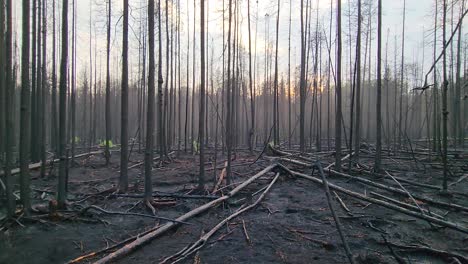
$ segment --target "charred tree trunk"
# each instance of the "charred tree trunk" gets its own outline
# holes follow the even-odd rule
[[[122,85],[121,104],[121,146],[120,169],[119,192],[126,192],[128,188],[128,29],[129,11],[128,0],[123,0],[123,39],[122,62],[122,80],[121,87]]]
[[[68,57],[68,0],[63,0],[62,9],[62,42],[61,51],[60,76],[59,99],[59,149],[58,154],[60,158],[58,183],[57,198],[58,206],[62,208],[65,207],[65,202],[67,198],[66,188],[67,182],[66,174],[67,168],[67,159],[68,159],[66,151],[66,107],[67,79]]]

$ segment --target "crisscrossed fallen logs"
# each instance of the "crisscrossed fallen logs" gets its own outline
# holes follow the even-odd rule
[[[369,197],[363,195],[346,189],[331,183],[329,183],[329,187],[332,189],[352,197],[362,200],[394,210],[404,214],[408,215],[431,222],[435,224],[455,230],[463,233],[468,234],[468,228],[452,222],[446,221],[427,215],[412,211],[396,205],[388,203],[384,201]],[[292,175],[306,179],[314,182],[319,184],[323,184],[323,181],[317,178],[301,173],[293,171],[282,165],[278,165]]]
[[[355,180],[366,184],[375,187],[391,192],[395,193],[399,195],[408,196],[407,192],[390,186],[378,183],[365,179],[361,177],[351,175],[333,170],[327,170],[329,174]],[[452,203],[448,203],[434,200],[427,197],[416,195],[412,195],[415,199],[429,203],[435,205],[450,208],[461,211],[468,212],[468,208],[458,204]],[[283,161],[289,162],[296,165],[302,165],[306,167],[310,167],[310,165],[296,160],[288,159],[279,159]]]
[[[270,183],[257,200],[253,203],[247,206],[244,205],[237,211],[221,221],[207,233],[202,236],[199,240],[192,244],[191,244],[175,254],[163,260],[160,264],[163,264],[171,261],[171,263],[176,263],[181,261],[188,257],[202,248],[213,235],[229,221],[235,218],[245,212],[256,207],[265,197],[272,187],[276,182],[280,175],[281,174],[277,173],[273,180]]]
[[[157,229],[145,235],[138,238],[132,242],[126,245],[114,252],[100,259],[95,262],[96,264],[107,263],[114,261],[132,252],[138,248],[148,243],[157,237],[179,225],[179,223],[175,222],[169,222]],[[272,164],[261,171],[247,180],[225,195],[215,200],[209,202],[199,207],[194,209],[187,213],[181,216],[176,219],[178,221],[185,221],[206,211],[211,208],[216,206],[227,200],[231,197],[235,195],[244,188],[262,176],[276,168],[279,164]]]
[[[328,170],[330,174],[347,178],[355,180],[366,184],[372,186],[401,195],[405,196],[409,195],[404,191],[387,185],[385,185],[368,180],[357,176],[353,176],[348,174],[343,173],[332,170]],[[417,195],[412,195],[415,199],[429,203],[435,205],[441,206],[458,210],[466,212],[468,212],[468,208],[454,203],[449,203],[438,201],[425,197]]]

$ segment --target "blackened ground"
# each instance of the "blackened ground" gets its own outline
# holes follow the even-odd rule
[[[312,182],[282,174],[281,180],[275,184],[260,206],[243,214],[218,231],[200,251],[197,256],[190,256],[184,263],[193,263],[196,257],[203,263],[348,263],[327,203],[323,188]],[[108,215],[95,211],[90,211],[86,214],[77,216],[74,212],[63,213],[70,219],[54,221],[46,217],[39,222],[21,218],[17,221],[25,226],[13,222],[3,223],[3,229],[0,233],[0,263],[63,263],[86,253],[96,251],[126,239],[165,222],[142,217]],[[336,200],[334,204],[341,219],[351,250],[360,263],[396,263],[395,257],[383,242],[382,234],[391,242],[407,245],[423,245],[467,256],[467,235],[444,228],[435,228],[426,222],[371,204],[338,193],[353,215],[347,214]],[[119,173],[119,153],[114,151],[111,166],[104,167],[104,157],[100,155],[78,160],[70,171],[69,200],[76,203],[72,209],[95,205],[110,211],[145,213],[150,213],[137,198],[113,197],[106,193],[91,196],[84,200],[88,194],[97,194],[116,186]],[[271,181],[275,173],[269,173],[226,203],[190,220],[191,225],[183,225],[160,237],[119,261],[119,263],[157,263],[192,243],[243,204],[240,199],[264,187]],[[153,173],[153,187],[155,191],[185,194],[196,186],[198,171],[198,156],[182,154],[171,162],[161,165],[156,161]],[[440,162],[420,156],[417,164],[408,156],[394,156],[384,160],[384,168],[393,172],[397,176],[421,183],[440,185],[442,177]],[[234,182],[242,182],[272,163],[275,159],[265,156],[249,167],[259,153],[250,154],[241,150],[233,163]],[[53,173],[45,179],[33,179],[33,200],[37,208],[54,198],[57,179]],[[208,201],[206,200],[176,199],[173,204],[157,206],[157,215],[174,219]],[[450,260],[426,253],[402,251],[392,248],[409,263],[450,263]],[[441,196],[436,190],[404,185],[412,193],[468,206],[467,196],[457,195],[450,197]],[[342,178],[330,177],[330,182],[360,193],[378,192],[397,199],[401,198],[369,186]],[[448,220],[468,226],[467,214],[425,204],[421,202],[420,206],[440,215],[445,215]],[[141,194],[143,189],[143,166],[129,170],[130,194]],[[466,171],[466,159],[453,159],[451,182],[456,182]],[[208,190],[212,190],[214,185],[213,161],[207,163]],[[468,178],[451,186],[451,190],[467,194]],[[359,174],[363,177],[392,186],[396,185],[386,179]],[[143,160],[142,154],[132,153],[130,166]],[[309,174],[313,171],[285,163],[289,168]],[[217,176],[224,165],[223,156],[219,152]],[[369,155],[361,158],[363,164],[372,165],[373,157]],[[322,154],[321,161],[331,163],[334,156]],[[33,177],[38,177],[38,172],[33,172]],[[160,199],[161,204],[168,201]]]

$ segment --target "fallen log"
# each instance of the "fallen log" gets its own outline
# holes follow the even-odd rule
[[[74,158],[79,158],[91,155],[95,155],[103,153],[102,151],[96,151],[92,152],[89,152],[77,155],[76,154]],[[41,168],[42,162],[37,162],[39,163],[35,163],[29,164],[29,170],[33,170]],[[61,160],[59,159],[52,159],[54,160],[50,160],[46,161],[46,166],[49,166],[54,163],[57,163]],[[11,170],[11,175],[15,175],[20,173],[20,168],[16,168]],[[4,171],[2,170],[0,170],[0,176],[4,176]],[[71,159],[71,157],[68,158]]]
[[[417,251],[424,252],[435,255],[440,256],[446,259],[455,258],[461,262],[462,263],[468,264],[468,258],[462,255],[455,253],[437,249],[434,249],[426,246],[412,245],[408,246],[395,243],[393,243],[389,241],[385,242],[392,246],[405,250],[410,251]]]
[[[343,173],[332,170],[329,170],[329,173],[334,175],[339,176],[350,179],[353,179],[371,186],[375,187],[391,192],[395,193],[400,195],[407,196],[407,193],[405,191],[386,185],[385,185],[368,180],[357,176],[353,176],[348,174]],[[424,197],[417,195],[413,195],[414,198],[418,200],[426,202],[434,205],[446,207],[466,212],[468,212],[468,208],[460,205],[458,204],[442,202],[438,201],[425,197]]]
[[[135,240],[139,237],[143,236],[159,228],[159,226],[157,226],[153,228],[126,239],[113,245],[109,247],[104,248],[97,251],[93,251],[81,256],[67,262],[68,264],[72,264],[81,262],[90,258],[92,258],[104,253],[108,252],[114,249],[124,245]]]
[[[344,235],[340,221],[334,209],[328,183],[327,181],[321,165],[320,162],[316,161],[315,165],[318,169],[321,176],[324,189],[329,207],[335,222],[337,230],[343,243],[344,248],[349,261],[352,264],[356,263],[355,262],[346,239]]]
[[[264,198],[271,188],[276,182],[279,177],[280,173],[277,173],[273,180],[270,183],[260,197],[253,203],[245,207],[243,207],[220,222],[213,228],[209,232],[202,236],[199,240],[183,249],[175,254],[163,260],[160,264],[163,264],[171,260],[171,263],[176,263],[181,261],[188,257],[202,248],[213,235],[228,222],[243,213],[247,211],[256,207]],[[245,225],[244,228],[245,231]]]
[[[188,199],[197,199],[204,200],[202,199],[210,200],[214,200],[220,198],[220,196],[212,195],[189,195],[185,194],[169,193],[156,192],[152,194],[152,197],[163,198],[167,198]],[[144,194],[120,194],[114,193],[107,196],[110,198],[116,197],[137,198],[144,198]]]
[[[122,257],[131,253],[138,248],[148,243],[157,237],[170,230],[178,226],[179,224],[175,222],[169,222],[157,229],[137,239],[114,252],[96,261],[95,263],[98,264],[113,262]],[[244,182],[231,191],[225,195],[219,198],[194,209],[176,219],[178,221],[185,221],[206,211],[211,208],[216,206],[227,200],[231,197],[235,195],[244,188],[251,183],[264,175],[272,170],[278,166],[278,164],[272,164]]]
[[[407,192],[396,188],[371,181],[360,177],[338,172],[334,170],[325,170],[333,175],[344,177],[349,179],[353,179],[361,182],[371,186],[386,190],[400,195],[407,196]],[[415,199],[439,206],[448,207],[457,210],[468,212],[468,208],[458,204],[442,202],[434,200],[429,198],[416,195],[412,195]],[[302,166],[306,167],[310,167],[310,165],[299,161],[286,158],[279,158],[279,160],[285,161],[293,164]],[[329,168],[333,163],[326,167]],[[342,160],[347,157],[345,156]]]
[[[370,195],[372,195],[384,200],[394,203],[402,207],[415,210],[419,212],[420,208],[410,204],[405,203],[389,197],[383,195],[375,192],[370,192]],[[440,215],[425,209],[422,209],[426,215],[427,214],[441,219],[444,219],[444,217]]]
[[[153,215],[149,215],[145,214],[128,212],[119,212],[109,211],[99,207],[97,206],[91,205],[89,206],[84,208],[80,210],[79,214],[83,214],[90,210],[95,210],[101,212],[105,214],[114,215],[126,215],[143,217],[161,220],[183,224],[191,225],[192,224],[183,221],[179,221],[172,219],[167,218],[165,217],[161,217]]]
[[[467,228],[456,223],[446,221],[430,216],[415,212],[390,203],[363,195],[346,189],[331,183],[329,183],[329,187],[332,189],[352,197],[372,203],[408,215],[431,222],[463,233],[468,234],[468,228]],[[278,165],[282,168],[289,173],[294,176],[303,178],[314,182],[322,185],[323,181],[317,178],[301,173],[293,171],[281,165]]]

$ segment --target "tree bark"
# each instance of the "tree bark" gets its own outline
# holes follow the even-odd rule
[[[66,176],[67,166],[66,137],[66,107],[67,79],[68,57],[68,0],[63,0],[62,5],[62,41],[61,52],[60,75],[59,98],[59,149],[58,154],[60,159],[57,197],[58,207],[64,208],[67,197],[66,188],[67,181]]]
[[[152,175],[153,153],[154,127],[154,115],[155,93],[155,32],[154,27],[155,5],[154,0],[148,0],[148,30],[149,66],[148,76],[147,117],[146,146],[145,153],[145,200],[149,202],[152,198]],[[159,0],[158,17],[159,28],[160,26],[160,9],[161,5]],[[161,56],[159,56],[159,63],[161,66]],[[160,66],[158,75],[161,75],[161,68]]]
[[[123,0],[123,39],[122,62],[122,80],[121,87],[122,85],[121,102],[121,150],[120,165],[120,169],[119,192],[126,192],[128,188],[128,80],[128,36],[129,4],[128,0]]]

